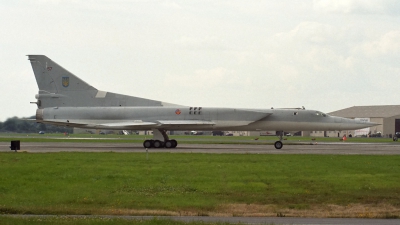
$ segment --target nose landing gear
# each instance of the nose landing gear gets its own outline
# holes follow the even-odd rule
[[[279,137],[279,141],[277,141],[274,143],[274,147],[277,149],[281,149],[283,146],[283,145],[282,141],[284,132],[282,131],[280,131]]]

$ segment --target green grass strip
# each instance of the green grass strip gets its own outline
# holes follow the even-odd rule
[[[9,152],[11,153],[0,153],[0,213],[59,214],[112,214],[119,210],[152,210],[183,211],[188,210],[201,212],[216,210],[219,206],[227,204],[272,204],[286,208],[306,209],[313,205],[323,205],[330,204],[345,205],[354,203],[367,204],[378,204],[383,203],[400,207],[400,156],[381,156],[309,155],[193,154],[150,153],[147,161],[145,153],[48,153],[38,154]]]
[[[95,218],[87,217],[83,218],[79,217],[62,217],[64,216],[46,218],[42,217],[21,218],[2,216],[0,214],[0,223],[3,225],[44,225],[48,224],[51,225],[55,224],[68,225],[72,224],[75,225],[107,225],[111,224],[126,225],[163,225],[228,225],[232,223],[212,222],[190,222],[186,223],[184,222],[176,221],[165,219],[137,220],[132,220],[109,218]]]

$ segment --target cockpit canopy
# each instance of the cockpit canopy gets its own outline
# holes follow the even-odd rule
[[[315,115],[325,117],[327,117],[327,114],[324,113],[319,111],[317,111],[316,110]]]

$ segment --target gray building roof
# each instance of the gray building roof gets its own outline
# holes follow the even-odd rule
[[[348,108],[336,111],[327,114],[334,116],[337,116],[351,118],[385,118],[400,115],[400,105],[380,105],[376,106],[355,106]]]

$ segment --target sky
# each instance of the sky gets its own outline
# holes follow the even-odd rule
[[[307,108],[330,112],[353,106],[376,105],[398,105],[400,101],[399,93],[400,73],[400,0],[281,0],[277,1],[197,0],[186,1],[161,0],[0,0],[0,102],[2,106],[0,112],[0,122],[14,116],[23,117],[34,116],[37,106],[29,103],[35,100],[38,89],[27,54],[44,54],[66,69],[100,90],[113,92],[188,106],[250,108],[294,108],[303,106]]]

